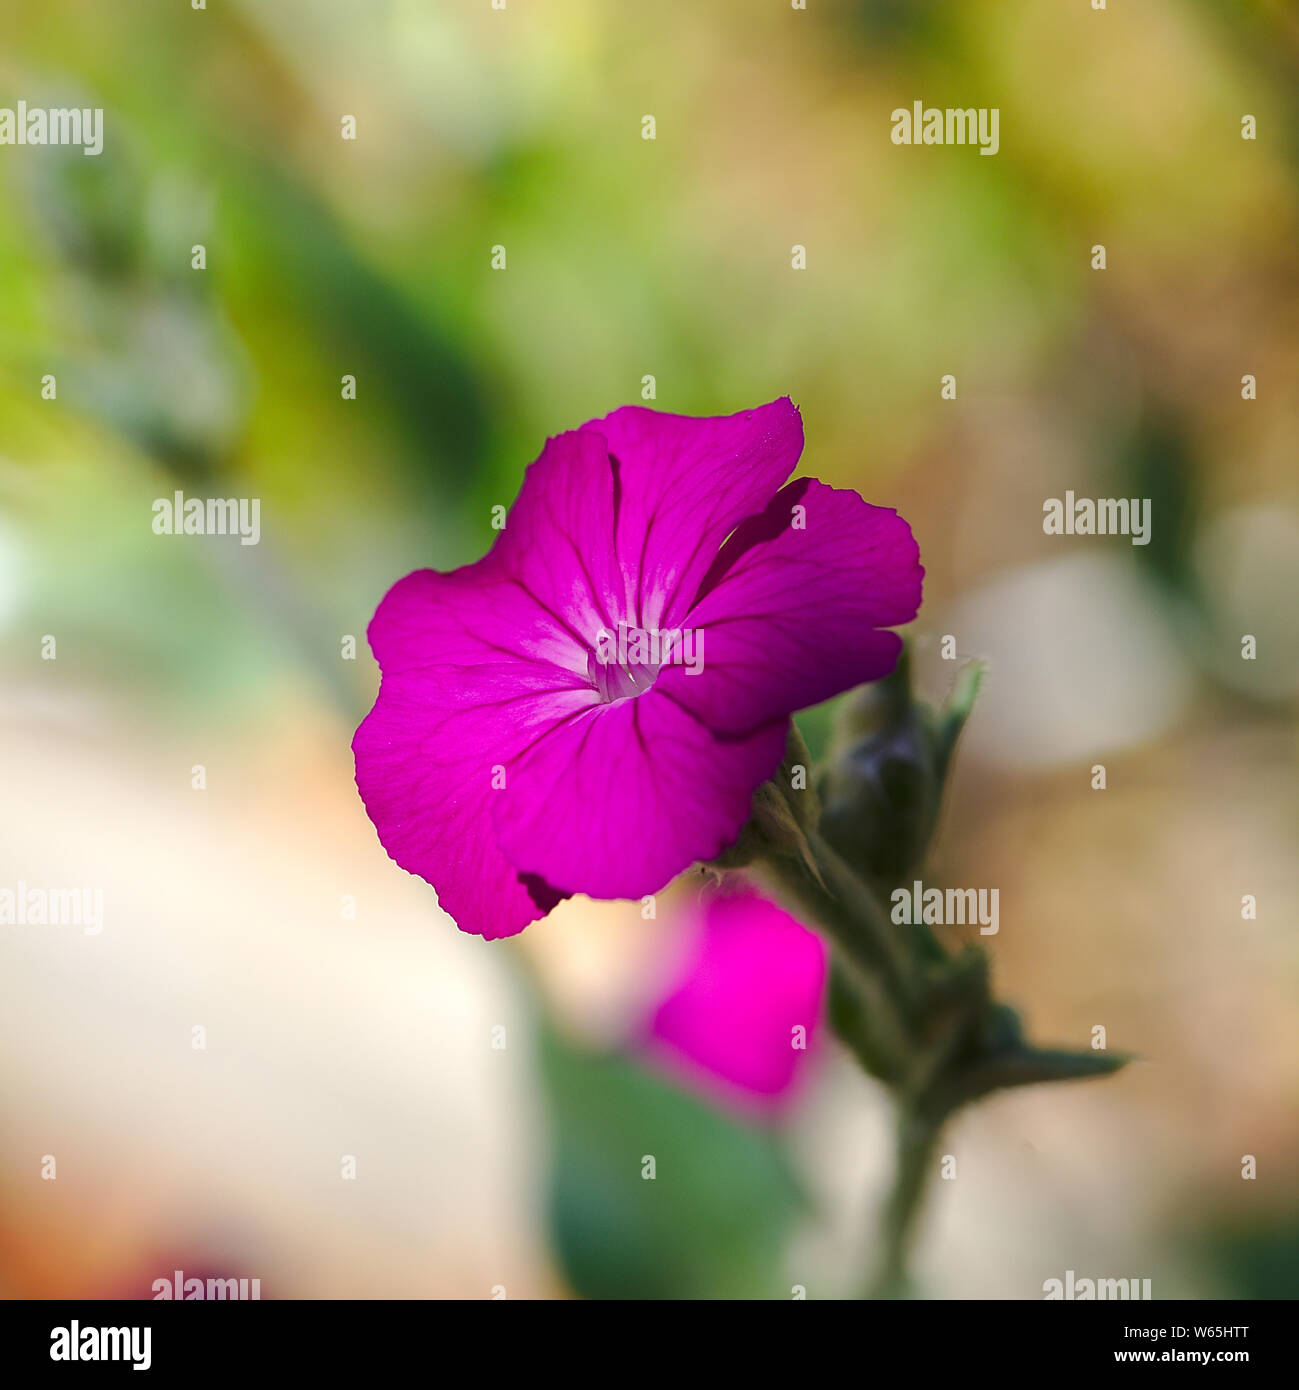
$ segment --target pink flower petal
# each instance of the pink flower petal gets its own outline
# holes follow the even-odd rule
[[[892,671],[902,644],[897,634],[876,629],[912,620],[919,606],[923,573],[911,529],[894,511],[869,505],[856,492],[835,490],[813,479],[800,479],[780,491],[763,514],[740,526],[725,546],[685,624],[704,633],[702,671],[692,675],[681,665],[664,668],[657,685],[715,730],[740,734]]]
[[[633,621],[635,570],[620,563],[615,547],[615,472],[604,435],[586,428],[549,439],[540,457],[528,469],[518,497],[492,553],[492,562],[584,648],[582,669],[601,629],[614,632],[620,622]]]
[[[823,941],[780,908],[750,891],[714,895],[694,915],[695,943],[679,979],[654,1012],[646,1046],[649,1055],[689,1084],[743,1110],[773,1111],[785,1105],[796,1093],[820,1030],[828,955]]]
[[[627,406],[582,427],[605,436],[615,469],[618,555],[633,587],[636,622],[647,629],[678,626],[726,536],[745,518],[762,510],[797,464],[804,443],[801,416],[787,397],[764,406],[725,417],[694,418]]]
[[[590,708],[539,738],[510,764],[508,791],[493,802],[498,843],[511,862],[567,892],[583,892],[598,898],[638,897],[656,892],[695,861],[707,860],[732,843],[747,820],[755,788],[778,769],[785,748],[786,722],[781,719],[740,740],[718,740],[708,727],[653,689],[642,695]]]
[[[379,697],[353,738],[358,789],[385,848],[394,861],[437,887],[441,905],[463,929],[492,938],[513,934],[549,910],[559,898],[553,889],[525,878],[497,847],[491,820],[492,800],[501,795],[499,772],[540,734],[596,702],[581,658],[581,673],[544,661],[542,653],[572,657],[573,643],[521,589],[495,578],[486,563],[446,576],[423,570],[400,581],[383,601],[370,627],[370,641],[385,671]]]

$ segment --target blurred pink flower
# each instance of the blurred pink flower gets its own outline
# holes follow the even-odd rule
[[[777,906],[748,889],[720,893],[702,901],[692,914],[694,941],[682,975],[651,1016],[643,1053],[666,1071],[733,1109],[774,1117],[798,1094],[819,1034],[828,954],[822,940]]]

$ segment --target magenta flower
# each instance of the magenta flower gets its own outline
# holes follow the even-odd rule
[[[571,894],[620,899],[655,893],[693,862],[711,859],[732,843],[748,818],[753,792],[781,765],[790,713],[891,671],[901,646],[896,633],[877,630],[915,617],[923,575],[911,530],[897,514],[806,477],[780,487],[798,462],[803,442],[800,415],[787,398],[734,416],[695,419],[630,406],[546,442],[488,556],[449,574],[421,569],[398,582],[382,600],[367,634],[383,675],[378,699],[353,739],[358,789],[390,857],[437,888],[441,904],[463,929],[493,939],[516,933]]]
[[[782,909],[751,891],[713,894],[692,916],[693,947],[678,980],[653,1013],[642,1047],[647,1056],[670,1073],[732,1109],[769,1116],[777,1114],[797,1095],[819,1032],[828,953],[825,943]]]

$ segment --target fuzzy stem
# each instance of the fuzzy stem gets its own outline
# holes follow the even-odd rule
[[[874,884],[819,833],[819,797],[799,787],[792,774],[810,761],[800,735],[792,726],[785,767],[758,791],[748,827],[731,851],[712,865],[721,872],[751,866],[792,914],[820,930],[833,946],[829,988],[829,1021],[864,1069],[891,1090],[897,1109],[896,1163],[892,1190],[883,1212],[881,1257],[867,1296],[898,1297],[908,1293],[908,1259],[934,1153],[945,1122],[960,1107],[996,1090],[1054,1080],[1076,1080],[1108,1074],[1125,1065],[1123,1056],[1034,1047],[1025,1041],[1016,1011],[993,999],[988,956],[973,946],[953,954],[920,922],[898,931],[883,903],[888,885]],[[943,771],[978,688],[978,667],[968,672],[945,710],[937,741]]]
[[[776,892],[793,912],[819,927],[834,945],[846,992],[861,1005],[847,1031],[860,1061],[893,1090],[897,1104],[896,1164],[893,1185],[883,1213],[881,1259],[865,1296],[900,1297],[908,1288],[907,1266],[915,1222],[923,1199],[931,1156],[948,1110],[933,1095],[942,1078],[933,1074],[934,1042],[919,1026],[923,980],[921,959],[909,949],[871,889],[814,830],[805,835],[812,868],[801,858],[771,855],[763,864]]]
[[[913,1067],[916,1046],[910,1012],[919,981],[900,939],[874,895],[816,831],[808,831],[805,837],[813,868],[798,856],[770,855],[758,868],[775,894],[793,915],[818,927],[834,946],[838,966],[849,992],[861,1006],[861,1023],[870,1028],[870,1070],[900,1085]]]
[[[882,1249],[877,1269],[864,1293],[864,1297],[882,1299],[909,1297],[911,1290],[908,1268],[917,1219],[922,1206],[931,1162],[942,1128],[942,1122],[928,1116],[923,1112],[902,1103],[898,1112],[895,1147],[896,1163],[892,1187],[885,1206],[882,1221]]]

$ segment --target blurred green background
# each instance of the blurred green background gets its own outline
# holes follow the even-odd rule
[[[1299,16],[1281,0],[1118,0],[1101,13],[1086,0],[850,0],[600,3],[596,0],[319,0],[0,3],[0,104],[104,107],[105,150],[0,148],[0,881],[104,884],[104,934],[0,926],[0,1294],[141,1293],[176,1266],[257,1275],[267,1296],[675,1294],[843,1295],[866,1265],[890,1157],[885,1099],[828,1048],[809,1094],[775,1127],[727,1115],[654,1076],[629,1053],[629,1025],[670,972],[680,932],[622,905],[571,903],[508,945],[461,938],[424,886],[387,863],[354,792],[348,741],[378,682],[361,634],[383,590],[409,569],[476,559],[545,437],[633,400],[684,413],[725,414],[789,393],[805,416],[804,470],[902,511],[918,534],[928,581],[914,640],[928,690],[951,684],[938,638],[990,661],[988,686],[959,759],[936,867],[950,882],[1000,886],[999,985],[1040,1038],[1084,1046],[1095,1024],[1142,1061],[1107,1083],[1006,1096],[965,1116],[947,1138],[959,1176],[935,1187],[916,1270],[932,1296],[1032,1297],[1063,1274],[1152,1277],[1156,1296],[1291,1296],[1299,1287],[1299,882],[1295,712],[1299,678]],[[174,492],[261,499],[261,544],[153,535],[151,502]],[[1153,543],[1043,536],[1042,501],[1065,493],[1152,499]],[[893,146],[889,113],[913,103],[1000,109],[1000,151]],[[608,1155],[642,1149],[647,1125],[676,1175],[647,1195]]]

